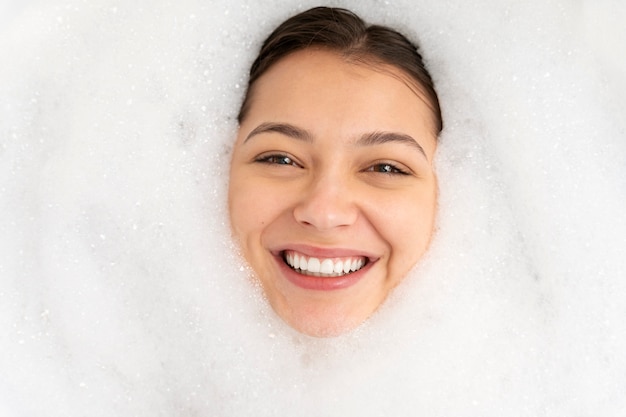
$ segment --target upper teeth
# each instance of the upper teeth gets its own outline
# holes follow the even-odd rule
[[[362,268],[365,264],[366,258],[362,257],[334,258],[321,258],[311,257],[292,251],[285,251],[284,257],[288,265],[295,269],[299,269],[303,273],[320,276],[339,276],[354,272]]]

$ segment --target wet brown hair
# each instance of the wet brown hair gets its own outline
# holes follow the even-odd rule
[[[425,98],[426,102],[433,111],[436,134],[440,133],[443,125],[439,101],[430,75],[426,69],[416,46],[404,36],[396,31],[380,25],[368,25],[359,17],[351,11],[340,8],[316,7],[289,18],[276,28],[264,42],[258,56],[251,66],[248,87],[238,117],[240,125],[245,118],[250,105],[254,84],[270,67],[289,54],[310,47],[320,47],[335,51],[348,60],[363,64],[378,65],[385,64],[394,66],[409,76],[412,83]]]

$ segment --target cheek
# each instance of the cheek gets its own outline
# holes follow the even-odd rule
[[[426,193],[419,193],[389,202],[379,213],[380,226],[379,231],[383,234],[391,249],[390,260],[394,275],[404,275],[423,255],[427,249],[432,236],[436,211],[436,194],[430,191]]]
[[[275,196],[280,195],[275,191],[268,190],[268,187],[263,185],[262,181],[252,181],[249,176],[241,179],[233,175],[229,191],[229,206],[231,226],[237,238],[243,243],[257,242],[266,227],[279,215],[280,209],[279,199]]]
[[[242,241],[245,240],[245,235],[250,232],[256,222],[254,210],[249,209],[252,207],[251,202],[254,198],[254,195],[251,195],[251,190],[247,182],[236,172],[231,171],[228,196],[229,210],[230,219],[231,223],[231,227],[237,238]]]
[[[259,229],[259,224],[263,221],[258,210],[254,210],[255,205],[253,204],[255,196],[245,187],[238,187],[230,191],[229,196],[229,208],[230,212],[231,226],[237,238],[243,242],[247,240],[249,234],[253,233]]]

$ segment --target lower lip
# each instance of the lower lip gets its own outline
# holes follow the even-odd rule
[[[283,274],[291,283],[299,287],[307,290],[330,291],[344,289],[353,286],[363,278],[367,270],[371,267],[372,263],[369,263],[359,270],[355,272],[341,276],[335,277],[319,277],[301,274],[289,267],[284,261],[281,256],[277,256],[276,259]]]

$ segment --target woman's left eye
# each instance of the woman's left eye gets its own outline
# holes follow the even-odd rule
[[[406,171],[393,164],[389,163],[379,163],[369,167],[366,171],[371,172],[390,174],[405,175],[409,175],[409,172]]]

